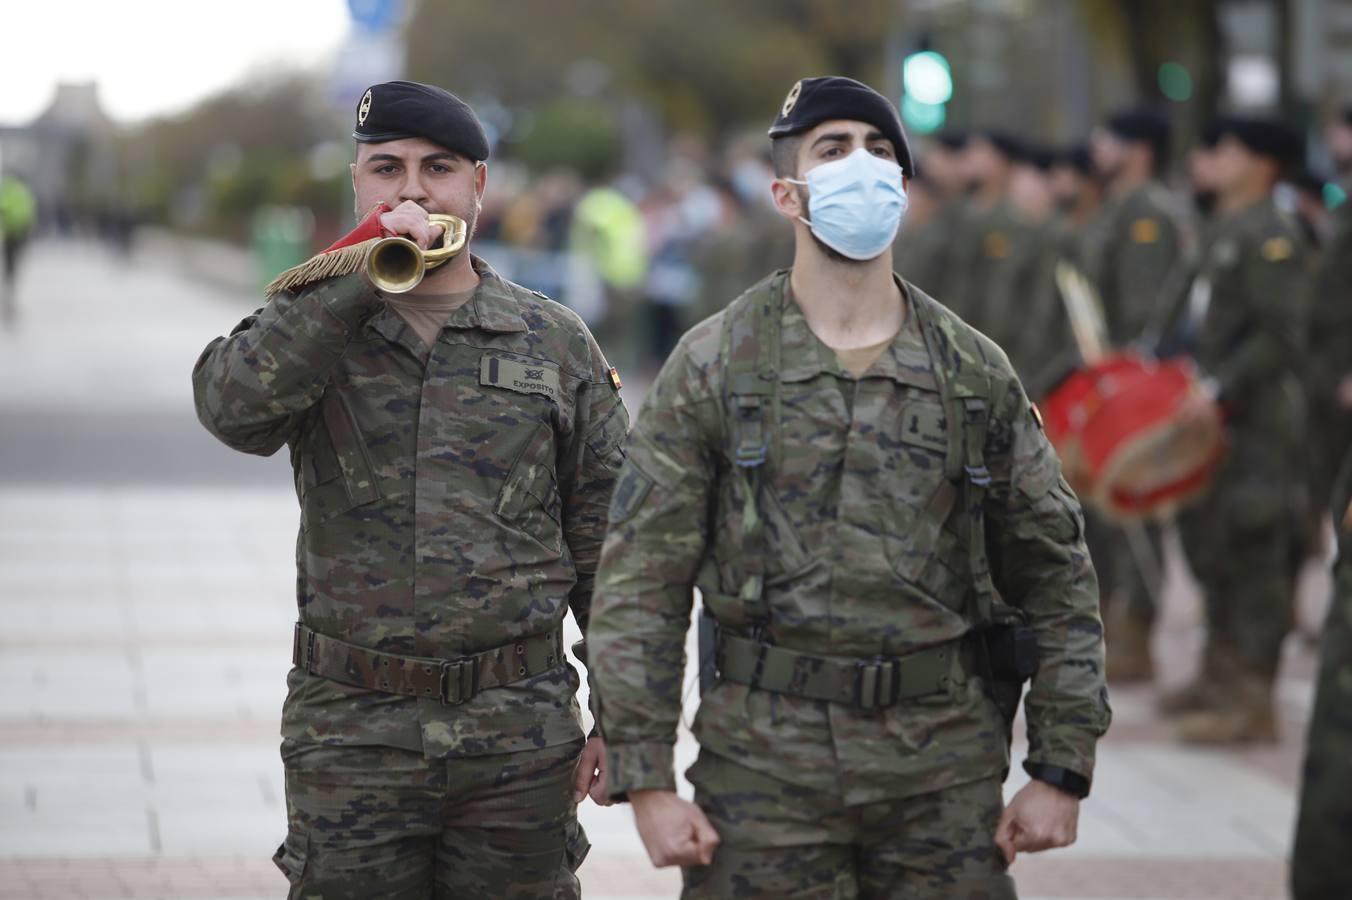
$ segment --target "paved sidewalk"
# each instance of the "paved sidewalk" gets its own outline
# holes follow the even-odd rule
[[[253,308],[250,298],[200,286],[168,270],[116,261],[93,247],[39,244],[21,283],[26,314],[18,333],[0,333],[0,886],[0,898],[165,898],[169,900],[256,900],[284,895],[283,881],[268,859],[286,831],[277,727],[290,651],[297,510],[285,459],[250,459],[215,444],[193,420],[188,373],[200,347]],[[1171,743],[1146,689],[1115,690],[1116,722],[1102,752],[1094,796],[1084,807],[1078,845],[1064,852],[1021,859],[1014,869],[1024,898],[1182,898],[1238,900],[1282,897],[1303,728],[1309,705],[1312,651],[1293,637],[1281,683],[1284,737],[1277,747],[1225,753],[1186,750]],[[581,873],[588,898],[675,897],[680,877],[650,869],[625,808],[599,809],[588,804],[581,813],[596,848]],[[1195,595],[1174,560],[1158,648],[1170,681],[1184,677],[1200,636]],[[678,762],[694,759],[687,735],[678,746]]]

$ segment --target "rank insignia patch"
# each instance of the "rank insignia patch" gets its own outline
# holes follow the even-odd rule
[[[1261,252],[1264,259],[1270,262],[1279,262],[1291,257],[1293,253],[1292,241],[1284,237],[1276,237],[1268,240],[1262,245]]]
[[[1140,218],[1133,222],[1131,228],[1131,238],[1133,242],[1147,244],[1156,243],[1160,237],[1160,228],[1157,220],[1149,218]]]

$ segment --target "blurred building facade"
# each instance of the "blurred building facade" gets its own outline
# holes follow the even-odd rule
[[[67,227],[81,211],[104,209],[117,199],[120,172],[116,148],[117,126],[102,108],[96,82],[59,83],[49,106],[30,123],[16,126],[0,126],[0,168],[23,179],[35,195],[41,216],[46,222]]]

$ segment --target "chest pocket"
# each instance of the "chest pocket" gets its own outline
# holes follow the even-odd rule
[[[354,508],[372,502],[381,496],[367,447],[350,409],[340,393],[330,388],[320,401],[317,421],[307,434],[297,464],[301,493],[303,527],[308,530]]]
[[[512,466],[501,488],[495,510],[498,517],[511,528],[524,534],[555,553],[561,552],[561,497],[557,483],[554,433],[550,425],[541,423],[534,431]]]
[[[967,533],[959,513],[960,490],[943,473],[949,437],[947,419],[938,393],[910,388],[899,397],[899,408],[884,423],[890,433],[884,436],[884,445],[892,449],[883,467],[880,529],[887,558],[896,575],[928,598],[960,611],[965,605],[968,585]]]

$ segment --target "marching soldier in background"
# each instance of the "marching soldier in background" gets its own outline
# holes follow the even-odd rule
[[[1083,236],[1085,272],[1099,292],[1111,343],[1122,348],[1138,341],[1161,303],[1161,290],[1174,268],[1183,263],[1184,229],[1168,189],[1158,180],[1169,160],[1170,126],[1163,114],[1145,110],[1116,114],[1094,133],[1090,146],[1095,168],[1104,186],[1104,205]]]
[[[1049,182],[1056,213],[1048,223],[1052,268],[1061,260],[1083,270],[1083,234],[1100,210],[1102,203],[1100,184],[1094,173],[1091,155],[1087,144],[1078,144],[1056,151],[1050,163]],[[1040,363],[1024,382],[1030,396],[1040,403],[1047,393],[1082,363],[1082,356],[1075,342],[1068,315],[1057,286],[1053,285],[1046,301],[1049,309],[1039,328]]]
[[[1087,144],[1077,144],[1058,150],[1052,162],[1050,176],[1060,235],[1061,257],[1081,267],[1083,247],[1081,236],[1098,214],[1102,206],[1103,198],[1100,182],[1095,176],[1091,152]]]
[[[952,239],[951,229],[939,218],[946,210],[944,195],[938,185],[927,175],[928,169],[917,163],[917,173],[908,180],[908,207],[893,250],[898,270],[913,274],[917,286],[942,284],[947,268],[949,243]]]
[[[1315,529],[1317,534],[1323,534],[1323,499],[1329,496],[1340,448],[1352,446],[1352,203],[1345,201],[1332,212],[1332,223],[1311,284],[1309,341],[1305,382],[1310,408],[1310,496],[1320,512]],[[1352,192],[1352,107],[1329,123],[1325,133],[1342,189]]]
[[[967,187],[962,154],[968,137],[962,132],[945,132],[925,143],[917,160],[917,173],[912,182],[918,184],[923,177],[922,191],[930,195],[934,208],[930,216],[914,215],[915,210],[908,211],[894,247],[898,270],[907,273],[907,278],[923,290],[939,297],[949,296],[948,286],[954,282],[958,244],[962,239],[967,203]]]
[[[1337,543],[1333,598],[1323,628],[1315,698],[1309,727],[1290,870],[1294,900],[1316,900],[1352,896],[1352,868],[1347,863],[1352,844],[1352,296],[1352,206],[1345,201],[1332,213],[1332,227],[1312,282],[1306,386],[1311,407],[1310,435],[1312,505],[1332,514]],[[1343,189],[1352,188],[1352,106],[1327,125],[1326,137]],[[1323,490],[1330,482],[1331,464],[1339,448],[1343,450],[1342,473],[1332,494],[1331,508],[1325,508]]]
[[[969,135],[962,152],[962,168],[970,193],[953,246],[950,273],[942,302],[983,333],[993,331],[992,324],[1002,317],[1012,304],[1012,275],[1027,252],[1028,231],[1010,200],[1009,191],[1015,161],[1022,152],[1022,145],[1012,136],[996,130]]]
[[[1352,870],[1347,857],[1352,848],[1352,452],[1347,452],[1331,508],[1338,542],[1338,555],[1334,576],[1334,596],[1323,631],[1314,705],[1310,721],[1290,870],[1294,900],[1324,900],[1352,897]]]
[[[1217,199],[1214,165],[1216,145],[1219,139],[1219,119],[1206,125],[1199,136],[1197,143],[1189,150],[1186,159],[1187,179],[1191,203],[1192,231],[1199,235],[1200,244],[1206,244],[1206,232],[1215,216]]]
[[[1010,201],[1021,221],[1024,234],[1013,266],[1008,307],[998,316],[991,317],[987,334],[1005,350],[1030,396],[1036,399],[1054,382],[1066,360],[1057,354],[1058,324],[1066,321],[1055,283],[1055,267],[1060,258],[1062,233],[1058,223],[1056,199],[1051,180],[1055,153],[1049,148],[1025,141],[1014,163],[1010,184]]]
[[[1085,273],[1101,299],[1110,345],[1121,349],[1139,341],[1156,311],[1170,305],[1162,294],[1184,264],[1184,231],[1170,195],[1158,179],[1169,159],[1170,125],[1164,116],[1148,109],[1114,114],[1091,138],[1091,155],[1104,190],[1104,205],[1084,234],[1081,257]],[[1160,545],[1156,529],[1142,526],[1135,549],[1118,528],[1097,515],[1089,515],[1089,543],[1100,575],[1110,681],[1150,680],[1154,675],[1149,640],[1156,615]],[[1154,559],[1136,558],[1145,553]]]
[[[1307,276],[1300,228],[1277,209],[1271,193],[1282,171],[1303,156],[1301,136],[1279,122],[1250,118],[1230,118],[1221,121],[1212,165],[1217,195],[1217,218],[1185,313],[1196,325],[1195,359],[1210,380],[1226,417],[1230,451],[1205,499],[1180,514],[1179,525],[1188,559],[1204,590],[1209,639],[1198,681],[1163,699],[1164,711],[1180,713],[1179,736],[1191,742],[1228,743],[1277,738],[1272,691],[1284,639],[1291,624],[1293,593],[1302,550],[1304,406],[1300,379],[1306,322]],[[1199,401],[1191,411],[1208,415]]]
[[[373,85],[358,108],[353,185],[359,210],[373,210],[349,238],[280,279],[268,305],[205,348],[193,376],[199,419],[231,448],[266,456],[288,446],[302,510],[297,552],[299,613],[282,725],[289,830],[274,859],[292,883],[292,898],[577,897],[576,870],[587,850],[574,807],[589,790],[604,803],[600,738],[584,743],[575,696],[579,678],[564,656],[561,626],[569,608],[586,630],[593,578],[628,423],[615,376],[580,318],[560,305],[501,278],[478,258],[461,252],[403,295],[376,288],[360,270],[371,241],[404,234],[424,249],[448,236],[428,213],[458,216],[472,233],[487,177],[488,142],[473,110],[447,91],[407,81]]]
[[[794,267],[767,278],[683,338],[646,398],[612,502],[589,638],[612,793],[629,795],[641,836],[655,865],[684,865],[686,897],[892,896],[1013,898],[1007,867],[1016,854],[1073,842],[1079,801],[1089,791],[1096,742],[1109,723],[1096,588],[1077,502],[1010,364],[995,345],[892,271],[892,244],[903,212],[912,159],[895,108],[880,94],[848,78],[806,78],[792,89],[772,127],[776,206],[795,232]],[[697,790],[694,805],[676,796],[672,752],[680,713],[685,642],[695,584],[719,626],[713,688],[705,693],[693,728],[702,750],[689,775]],[[1031,780],[1002,812],[1001,783],[1009,765],[1009,731],[1024,679],[1035,670],[1026,700]]]

